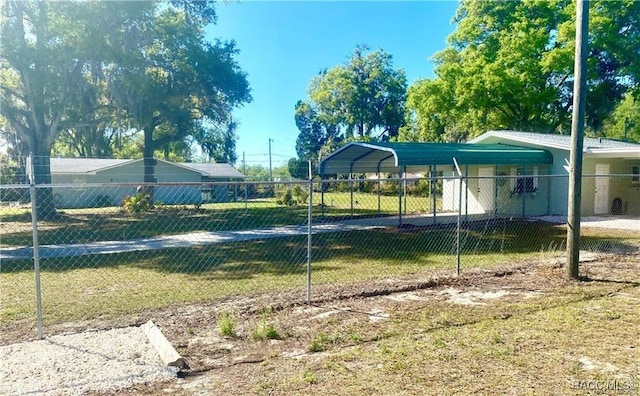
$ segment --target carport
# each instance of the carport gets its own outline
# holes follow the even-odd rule
[[[497,169],[498,165],[515,165],[519,166],[536,165],[550,165],[553,161],[552,155],[546,150],[499,144],[437,143],[396,142],[390,143],[370,143],[352,142],[341,148],[322,160],[319,165],[319,175],[324,176],[347,174],[351,180],[354,174],[375,173],[380,178],[380,173],[388,173],[397,174],[400,180],[407,172],[416,173],[428,173],[431,178],[435,178],[438,166],[454,167],[456,176],[460,181],[462,187],[463,178],[468,177],[468,170],[470,165],[489,165],[496,168],[491,177],[498,175]],[[403,188],[399,188],[398,201],[398,225],[402,226],[402,208]],[[353,188],[351,188],[351,206],[353,211]],[[434,209],[436,196],[432,194],[434,202]],[[324,205],[324,194],[321,199]]]

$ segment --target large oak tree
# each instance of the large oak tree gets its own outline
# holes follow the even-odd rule
[[[380,49],[367,53],[368,49],[363,46],[358,46],[348,61],[318,74],[310,83],[308,100],[296,102],[294,118],[299,131],[296,143],[297,158],[292,158],[289,162],[290,173],[295,177],[306,178],[309,159],[314,163],[323,156],[334,150],[337,145],[353,140],[384,141],[396,139],[400,129],[404,124],[404,118],[407,87],[406,77],[403,70],[393,68],[391,55]]]
[[[403,124],[407,83],[403,69],[393,69],[392,56],[381,49],[367,53],[367,47],[358,46],[349,61],[321,73],[312,80],[309,90],[310,101],[321,122],[338,127],[345,138],[366,138],[386,140],[396,137],[400,128]]]
[[[1,25],[3,41],[0,47],[0,56],[2,64],[0,91],[2,96],[1,116],[6,119],[10,131],[17,135],[15,139],[25,146],[33,155],[35,184],[50,184],[51,180],[49,159],[52,145],[62,130],[86,123],[87,117],[73,118],[71,111],[81,106],[76,106],[101,78],[104,64],[113,61],[114,50],[125,39],[127,26],[143,17],[150,3],[136,2],[82,2],[72,1],[58,2],[17,0],[3,2]],[[55,214],[51,189],[38,189],[37,199],[39,215],[44,218],[51,217]]]
[[[511,129],[556,132],[568,131],[571,117],[575,28],[575,3],[568,1],[506,1],[492,2],[468,0],[461,2],[454,20],[457,24],[456,30],[449,38],[449,47],[434,56],[436,78],[420,80],[410,87],[408,97],[410,128],[403,129],[403,138],[407,139],[456,141],[479,134],[489,129]],[[605,120],[611,113],[626,91],[637,86],[640,76],[637,59],[640,55],[640,3],[628,0],[613,2],[595,0],[591,5],[587,107],[587,124],[591,132],[599,134]]]
[[[109,83],[113,97],[120,107],[125,110],[128,118],[135,127],[144,132],[144,182],[155,183],[153,152],[173,142],[183,141],[190,136],[201,136],[206,125],[229,125],[230,114],[233,108],[251,100],[248,81],[235,59],[237,52],[234,42],[206,42],[204,36],[204,26],[194,23],[194,18],[178,9],[166,8],[161,11],[150,26],[142,26],[140,45],[127,53],[131,59],[115,66]]]
[[[7,124],[5,133],[15,133],[14,141],[25,146],[33,154],[35,167],[34,177],[37,184],[49,184],[51,180],[49,160],[52,145],[64,130],[68,142],[71,138],[80,150],[100,146],[100,127],[104,126],[102,133],[112,133],[115,125],[124,121],[127,127],[144,131],[145,181],[153,181],[153,151],[198,133],[201,124],[227,123],[233,108],[250,100],[248,81],[235,60],[237,50],[233,42],[207,42],[204,38],[204,26],[216,20],[212,1],[191,2],[186,0],[118,2],[86,1],[6,1],[2,8],[1,85],[2,102],[1,115]],[[55,215],[51,189],[38,189],[38,211],[41,218]],[[106,151],[86,153],[101,155]]]

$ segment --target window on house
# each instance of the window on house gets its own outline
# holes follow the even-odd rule
[[[640,166],[633,166],[632,169],[632,181],[634,184],[639,183],[640,183]]]
[[[535,191],[534,187],[533,178],[531,177],[524,177],[522,178],[518,178],[517,181],[516,187],[514,192],[516,193],[533,192]]]
[[[538,167],[534,166],[532,169],[532,175],[526,175],[524,168],[511,168],[510,172],[511,176],[510,182],[511,190],[511,194],[533,193],[537,191],[539,183],[538,172]]]

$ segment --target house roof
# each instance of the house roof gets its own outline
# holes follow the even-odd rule
[[[454,165],[454,159],[461,165],[490,164],[550,164],[553,160],[551,154],[545,150],[520,147],[501,144],[492,144],[424,143],[363,143],[353,142],[336,151],[321,161],[319,168],[319,174],[382,172],[396,172],[401,169],[411,171],[422,170],[431,165]]]
[[[194,169],[202,173],[203,176],[219,178],[244,179],[246,176],[234,168],[234,167],[227,163],[178,163],[181,165],[188,168]]]
[[[469,141],[471,144],[482,143],[485,141],[495,142],[496,138],[502,140],[507,140],[511,143],[516,144],[531,144],[549,148],[553,148],[570,151],[571,147],[571,135],[550,134],[530,132],[526,132],[503,130],[505,131],[489,131]],[[583,149],[584,153],[595,154],[613,154],[618,153],[623,155],[636,153],[640,155],[640,144],[604,138],[598,138],[584,137],[583,144]]]
[[[51,174],[94,174],[101,171],[122,166],[126,164],[144,161],[141,159],[107,159],[85,158],[50,158]],[[157,159],[162,162],[190,170],[199,173],[204,177],[230,179],[240,179],[246,177],[227,163],[176,163]]]
[[[135,161],[130,159],[108,159],[86,158],[50,158],[50,168],[52,174],[85,174],[87,173],[91,174],[103,169],[111,167],[123,165],[123,164]]]

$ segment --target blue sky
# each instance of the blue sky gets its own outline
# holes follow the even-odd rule
[[[454,1],[378,1],[372,2],[350,1],[324,1],[320,2],[298,1],[235,1],[226,3],[218,2],[218,23],[209,29],[207,38],[234,39],[240,52],[237,59],[248,77],[252,90],[253,101],[233,113],[239,122],[237,150],[239,160],[236,166],[240,167],[244,151],[247,165],[261,164],[268,167],[268,145],[271,138],[273,167],[279,166],[296,156],[295,143],[298,133],[294,119],[294,107],[297,100],[308,98],[307,89],[312,78],[322,69],[346,62],[357,45],[366,44],[372,49],[381,48],[392,55],[394,68],[404,68],[409,84],[421,77],[433,77],[433,64],[428,60],[432,55],[446,47],[446,37],[455,29],[451,22],[458,4]]]

